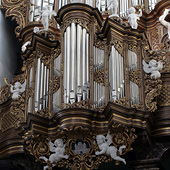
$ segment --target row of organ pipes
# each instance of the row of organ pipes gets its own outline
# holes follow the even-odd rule
[[[38,111],[44,109],[48,107],[48,102],[49,86],[49,70],[41,60],[39,57],[37,60],[37,63],[36,75],[35,84],[35,111]]]
[[[47,0],[30,0],[29,20],[31,22],[40,20],[40,15],[38,11],[39,9],[42,10],[45,5],[47,5],[49,6],[49,10],[56,10],[56,12],[62,7],[70,3],[84,3],[89,5],[95,8],[97,8],[102,12],[108,11],[108,7],[110,3],[113,0]],[[150,0],[146,1],[142,0],[118,0],[118,14],[120,17],[124,17],[128,15],[128,9],[132,6],[139,6],[145,3],[149,3],[147,4],[148,8],[148,12],[149,11],[153,10],[155,6],[160,0]],[[55,9],[55,6],[57,6],[57,9]]]
[[[124,84],[124,73],[123,58],[115,48],[112,44],[111,51],[109,59],[109,74],[110,90],[110,100],[114,101],[123,97],[124,97],[125,93]]]
[[[81,100],[85,100],[89,98],[89,81],[90,83],[89,72],[89,34],[86,29],[81,26],[78,24],[72,23],[71,25],[67,27],[65,32],[64,35],[64,79],[63,83],[64,91],[64,103],[69,103],[80,102]]]

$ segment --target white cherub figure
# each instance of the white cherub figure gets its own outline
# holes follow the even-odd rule
[[[118,17],[117,11],[118,5],[118,1],[116,0],[109,0],[108,4],[107,9],[110,10],[111,14],[109,17],[109,18],[114,16]]]
[[[56,152],[52,154],[51,154],[48,160],[45,156],[38,157],[41,159],[42,159],[47,162],[47,161],[51,161],[50,162],[52,165],[53,168],[55,166],[55,162],[56,164],[60,159],[65,158],[63,159],[68,159],[68,155],[64,155],[65,151],[65,145],[63,144],[63,140],[61,139],[57,139],[54,141],[54,145],[51,141],[49,141],[50,151],[52,152]],[[48,164],[47,166],[44,166],[44,170],[46,170],[48,168]]]
[[[133,7],[132,7],[128,9],[128,21],[131,26],[133,29],[137,29],[138,26],[137,21],[138,20],[140,20],[140,18],[138,18],[142,16],[142,11],[143,10],[139,9],[140,13],[138,14],[136,14],[136,9]]]
[[[10,92],[14,94],[12,94],[12,99],[18,99],[16,98],[20,97],[20,93],[23,93],[25,91],[26,83],[26,79],[25,81],[22,85],[20,82],[15,82],[14,87],[13,85],[9,85],[11,86],[10,91]]]
[[[21,48],[22,52],[26,52],[25,51],[27,47],[27,46],[31,44],[31,41],[27,41]]]
[[[156,60],[152,59],[149,63],[148,65],[143,59],[143,70],[147,73],[151,73],[150,77],[151,77],[152,80],[154,76],[155,80],[156,79],[160,77],[161,75],[159,71],[157,70],[161,70],[163,67],[161,61],[157,62]]]
[[[122,158],[117,155],[118,148],[117,150],[117,148],[113,146],[108,146],[112,143],[111,139],[111,135],[108,134],[106,137],[102,135],[98,135],[97,134],[96,139],[99,149],[102,151],[96,151],[95,154],[98,155],[105,154],[105,153],[111,156],[114,160],[121,161],[125,164],[126,164],[126,163],[125,159]],[[120,155],[122,154],[122,150],[127,147],[124,145],[123,145],[119,147],[119,151]],[[107,141],[105,140],[108,139]]]
[[[166,27],[167,27],[168,31],[168,35],[169,37],[168,38],[170,39],[170,23],[165,20],[166,17],[169,13],[170,9],[165,9],[165,10],[162,16],[159,17],[159,20],[162,24],[163,25]]]
[[[49,19],[51,19],[52,15],[56,15],[56,12],[54,10],[50,11],[49,9],[49,5],[46,5],[44,6],[42,11],[40,10],[40,6],[38,11],[40,14],[42,23],[44,27],[44,31],[45,29],[47,32],[49,25]]]

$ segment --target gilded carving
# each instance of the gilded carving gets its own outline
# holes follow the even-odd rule
[[[25,142],[27,146],[26,149],[31,155],[35,157],[36,160],[39,160],[39,157],[45,155],[49,156],[50,155],[49,150],[49,144],[48,146],[49,139],[44,136],[38,135],[32,135],[30,139],[29,139],[26,134],[23,138],[25,138]]]
[[[123,97],[123,98],[115,100],[114,103],[115,103],[122,106],[127,106],[128,104],[125,97]],[[111,102],[112,102],[112,101],[111,100]]]
[[[157,108],[157,101],[154,101],[155,97],[156,97],[161,94],[160,93],[160,92],[162,88],[162,81],[160,79],[156,79],[155,81],[155,79],[151,80],[149,76],[148,78],[148,75],[145,75],[145,83],[144,81],[145,89],[145,95],[146,93],[145,102],[146,106],[149,111],[154,112]]]
[[[104,86],[104,68],[103,68],[99,70],[95,72],[94,73],[94,81],[95,81],[100,84]]]
[[[6,113],[2,116],[1,121],[0,129],[3,133],[4,132],[9,129],[15,127],[15,123],[17,120],[16,116],[9,112]]]
[[[130,81],[134,82],[136,84],[140,87],[141,87],[142,83],[141,70],[139,69],[135,70],[130,72]]]
[[[51,119],[54,114],[53,112],[49,112],[49,108],[48,107],[44,109],[42,109],[34,113],[36,115],[46,118],[50,119],[50,117]]]
[[[135,108],[138,110],[144,110],[144,103],[140,102],[137,104],[135,104],[130,107]]]
[[[109,162],[113,160],[110,155],[105,154],[99,155],[95,155],[96,151],[100,150],[99,149],[98,145],[95,139],[95,135],[92,133],[90,129],[81,127],[82,126],[78,126],[70,129],[63,129],[56,137],[55,135],[55,139],[60,139],[65,143],[64,148],[65,146],[65,151],[64,155],[68,155],[68,159],[60,159],[53,165],[55,166],[68,168],[72,170],[78,169],[83,170],[88,170],[97,169],[102,162],[108,163]],[[50,152],[51,148],[50,139],[44,136],[38,135],[32,135],[31,137],[29,133],[25,133],[23,137],[25,141],[26,145],[26,149],[29,153],[35,157],[36,161],[41,161],[39,162],[46,163],[47,163],[47,166],[52,170],[52,166],[50,166],[50,162],[46,162],[42,159],[40,158],[47,158],[51,155]],[[135,139],[136,139],[136,135],[134,134],[135,130],[123,126],[119,124],[113,124],[113,125],[110,130],[111,137],[110,141],[111,140],[113,144],[116,148],[121,146],[124,145],[124,149],[122,151],[122,155],[123,155],[132,150],[131,146]],[[119,162],[115,160],[115,164],[119,165]]]
[[[56,90],[57,92],[60,87],[60,77],[53,76],[53,94],[54,92],[55,94]]]
[[[106,106],[107,105],[102,105],[104,106],[101,106],[97,108],[94,109],[94,110],[99,112],[103,112]]]
[[[123,42],[117,39],[115,39],[112,35],[111,40],[111,44],[113,44],[115,48],[121,55],[122,56],[124,56],[124,52],[123,48],[124,50],[123,43]]]
[[[5,8],[6,10],[5,17],[13,16],[12,19],[13,20],[15,19],[18,25],[15,29],[16,36],[18,37],[21,31],[25,26],[26,15],[27,7],[27,0],[20,0],[14,1],[6,0],[2,0],[2,4],[1,8]]]
[[[128,44],[128,49],[132,51],[137,54],[138,49],[137,51],[137,45],[133,44]]]
[[[129,128],[120,124],[118,124],[114,123],[111,128],[110,131],[110,132],[112,135],[112,141],[114,146],[116,147],[124,145],[126,146],[125,150],[124,148],[122,154],[123,155],[132,150],[134,149],[131,146],[133,142],[134,142],[137,137],[135,134],[135,129],[133,128]]]
[[[61,34],[62,36],[67,27],[71,25],[71,23],[76,23],[83,27],[84,28],[89,32],[90,32],[91,26],[91,25],[90,21],[83,19],[74,18],[64,21],[63,22],[61,28],[60,26],[61,30]]]
[[[87,99],[76,103],[70,104],[71,103],[66,103],[62,104],[62,109],[73,108],[82,108],[89,109],[89,99]]]

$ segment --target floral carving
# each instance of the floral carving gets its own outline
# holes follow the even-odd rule
[[[157,101],[154,101],[155,97],[157,97],[159,95],[162,88],[162,81],[160,79],[156,79],[155,81],[155,79],[151,80],[150,77],[147,76],[149,75],[145,75],[145,79],[146,79],[144,84],[145,86],[145,94],[146,92],[145,102],[146,106],[149,111],[154,112],[157,108]]]
[[[103,85],[104,85],[104,68],[103,68],[95,72],[94,73],[94,81],[95,81],[100,84]]]
[[[14,1],[6,0],[2,0],[2,4],[1,8],[5,8],[6,10],[5,17],[13,16],[12,19],[13,20],[15,19],[18,25],[15,29],[16,36],[18,37],[21,31],[25,26],[26,24],[25,22],[26,18],[27,4],[27,0],[20,0]]]
[[[135,70],[130,72],[130,81],[134,82],[136,84],[140,87],[141,87],[142,81],[141,74],[141,70],[139,69]]]

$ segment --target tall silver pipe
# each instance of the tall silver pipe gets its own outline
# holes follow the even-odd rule
[[[48,94],[49,90],[49,69],[47,69],[47,80],[46,78],[47,81],[46,86],[47,84],[46,88],[47,86],[46,91],[46,109],[48,106],[48,96],[49,92]]]
[[[76,56],[76,25],[75,23],[71,23],[71,42],[72,40],[70,52],[71,52],[70,61],[71,59],[71,66],[70,66],[71,68],[70,79],[71,77],[70,82],[71,80],[70,91],[70,102],[71,104],[75,102],[75,89],[76,77],[75,73],[76,75],[76,68],[75,64]]]
[[[71,48],[70,43],[70,26],[68,26],[66,31],[67,45],[67,50],[66,48],[67,52],[67,84],[66,82],[67,86],[67,103],[69,103],[70,93],[69,95],[70,91],[70,46]]]
[[[58,9],[60,9],[62,5],[62,0],[59,0]]]
[[[32,87],[32,83],[33,75],[33,66],[30,70],[30,74],[29,87]]]
[[[39,102],[40,92],[39,94],[40,90],[40,77],[41,67],[41,63],[40,58],[38,58],[37,65],[36,76],[35,91],[35,111],[38,111],[39,109]]]
[[[78,23],[77,25],[77,101],[80,102],[82,97],[82,28]]]
[[[86,30],[87,29],[83,28],[83,33],[82,48],[82,67],[83,71],[82,69],[83,76],[83,80],[82,78],[83,87],[85,85],[86,81]]]
[[[64,36],[64,78],[63,82],[64,92],[64,103],[67,103],[67,98],[66,100],[67,92],[67,38],[66,40],[67,35],[65,31]]]
[[[44,66],[44,82],[43,95],[43,110],[46,106],[46,98],[47,84],[47,68],[48,67]]]
[[[41,74],[40,87],[40,111],[43,107],[43,88],[44,82],[43,84],[44,80],[44,64],[42,61],[41,66]]]
[[[28,104],[28,113],[32,112],[31,111],[31,97],[29,97]]]
[[[86,37],[86,63],[87,77],[87,82],[90,82],[89,71],[89,35],[87,32]]]
[[[76,25],[75,23],[71,23],[71,42],[72,40],[71,45],[71,57],[70,55],[71,63],[71,85],[70,90],[76,91],[75,90],[75,78],[76,70],[75,72],[76,65],[75,67],[76,53]]]

